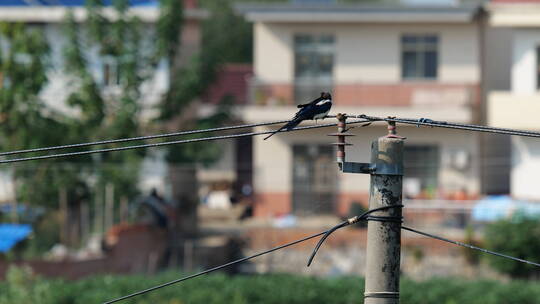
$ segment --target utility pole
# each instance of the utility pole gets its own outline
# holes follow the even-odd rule
[[[390,122],[388,126],[388,135],[379,138],[372,143],[370,163],[346,162],[345,147],[351,145],[345,142],[346,137],[355,135],[347,133],[346,122],[347,114],[338,114],[338,132],[328,135],[337,137],[339,142],[332,144],[338,146],[337,157],[337,162],[341,172],[346,173],[362,173],[371,175],[369,209],[391,206],[397,207],[375,212],[368,217],[366,278],[364,300],[364,304],[399,304],[400,247],[402,213],[401,209],[402,199],[403,153],[404,138],[396,135],[395,123]]]
[[[377,220],[373,219],[368,222],[367,241],[367,258],[364,304],[399,304],[400,251],[401,229],[401,220],[402,212],[400,207],[378,211],[376,216],[381,216],[385,219]],[[371,174],[369,208],[370,209],[386,206],[400,206],[402,202],[402,174]],[[386,166],[397,168],[395,173],[402,172],[403,164],[403,151],[404,139],[395,135],[395,124],[389,124],[389,135],[380,138],[372,143],[371,156],[371,163],[377,167]]]

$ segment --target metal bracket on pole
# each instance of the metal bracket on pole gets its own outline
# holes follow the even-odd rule
[[[351,144],[345,142],[345,137],[353,134],[347,134],[346,122],[347,114],[338,114],[338,132],[330,135],[338,138],[336,145],[338,149],[337,154],[337,161],[340,171],[344,173],[362,173],[371,175],[369,207],[370,210],[383,207],[397,207],[379,211],[368,220],[366,255],[366,275],[364,299],[364,304],[399,304],[400,247],[402,212],[402,188],[403,166],[403,154],[404,138],[396,135],[396,127],[394,122],[388,122],[388,134],[375,140],[371,146],[371,158],[370,163],[347,162],[345,156],[345,147]]]
[[[336,116],[338,120],[338,132],[336,133],[328,134],[328,136],[335,136],[339,139],[337,143],[331,143],[338,147],[336,161],[341,172],[346,173],[368,174],[381,175],[403,175],[403,166],[401,165],[381,163],[369,163],[349,162],[345,161],[346,157],[345,148],[347,146],[352,146],[352,144],[345,142],[345,137],[350,136],[356,136],[353,134],[347,133],[349,129],[346,128],[346,123],[347,115],[339,112]],[[405,139],[396,135],[395,128],[395,123],[390,123],[388,127],[389,133],[386,137]]]

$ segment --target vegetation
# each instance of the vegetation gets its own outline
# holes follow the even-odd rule
[[[330,304],[343,304],[362,303],[364,280],[356,277],[346,277],[323,279],[286,275],[227,276],[222,274],[212,274],[154,291],[148,294],[131,299],[128,303],[162,303],[179,304],[183,303],[236,304],[254,303],[265,304],[295,303]],[[11,268],[8,273],[6,282],[0,283],[0,304],[9,303],[56,304],[99,303],[177,278],[179,274],[170,272],[152,276],[137,275],[133,276],[99,276],[76,281],[46,280],[33,276],[25,268]],[[404,278],[401,285],[401,302],[419,304],[452,304],[459,303],[482,304],[507,304],[511,303],[530,304],[536,303],[540,295],[540,286],[534,282],[519,281],[508,283],[492,281],[469,281],[461,279],[435,279],[423,282],[416,282]]]
[[[44,33],[36,28],[31,29],[21,24],[11,23],[0,23],[0,39],[1,43],[0,56],[0,150],[5,151],[34,148],[62,143],[65,135],[66,126],[59,121],[59,114],[45,105],[38,96],[48,81],[46,73],[50,62],[49,57],[49,47],[44,37]],[[44,205],[50,202],[46,198],[55,197],[51,191],[51,187],[72,178],[67,174],[64,179],[57,178],[59,173],[52,170],[48,170],[55,161],[48,160],[38,163],[23,163],[10,167],[13,178],[16,182],[16,193],[18,201],[30,201]]]
[[[523,259],[537,262],[540,261],[540,220],[536,217],[529,217],[522,215],[516,215],[514,217],[496,222],[488,226],[485,233],[485,241],[488,249]],[[538,267],[518,262],[489,255],[488,258],[492,266],[499,271],[516,278],[523,278],[538,277],[540,274]]]

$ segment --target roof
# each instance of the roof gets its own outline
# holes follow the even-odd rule
[[[290,3],[269,4],[251,3],[243,3],[236,6],[237,11],[244,14],[249,21],[258,22],[284,22],[307,23],[340,23],[363,22],[406,23],[460,23],[471,22],[481,8],[480,2],[472,1],[460,3],[456,1],[444,1],[440,2],[422,1],[379,2],[356,4],[343,4],[332,2],[307,1],[301,2],[294,1]]]
[[[0,224],[0,252],[6,252],[8,251],[19,242],[27,238],[32,231],[31,226],[26,224]]]
[[[53,23],[64,22],[67,10],[72,10],[76,20],[81,21],[86,18],[85,0],[0,0],[0,21],[15,22],[34,22]],[[159,0],[129,0],[130,6],[130,13],[138,17],[144,22],[155,22],[159,16]],[[195,7],[194,0],[185,0],[185,5],[184,16],[188,19],[203,19],[208,17],[208,11]],[[104,14],[113,19],[116,15],[111,5],[113,0],[104,0]]]
[[[3,0],[0,2],[0,6],[50,6],[63,6],[72,7],[81,6],[81,7],[85,5],[86,0]],[[130,6],[156,6],[160,3],[156,0],[129,0]],[[112,0],[104,0],[104,5],[108,6],[112,4]]]

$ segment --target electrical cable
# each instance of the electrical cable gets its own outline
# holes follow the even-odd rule
[[[452,240],[439,236],[425,232],[420,231],[406,226],[401,226],[402,229],[428,237],[460,246],[475,250],[481,251],[481,252],[513,260],[519,262],[524,263],[535,266],[540,267],[540,263],[537,263],[504,254],[492,251],[472,245]]]
[[[63,153],[20,158],[8,159],[0,160],[0,164],[9,163],[56,158],[63,157],[75,156],[92,154],[96,153],[100,153],[120,151],[143,148],[164,146],[169,145],[190,143],[208,141],[226,139],[269,134],[276,131],[271,129],[271,131],[253,132],[228,135],[215,136],[211,137],[200,138],[171,141],[145,144],[111,148]],[[337,125],[337,123],[331,123],[327,124],[315,125],[294,128],[290,130],[282,130],[278,132],[287,132],[328,127]],[[349,124],[364,123],[369,122],[366,120],[350,121]]]
[[[109,304],[114,303],[130,298],[150,292],[164,287],[168,286],[200,276],[206,274],[231,266],[235,264],[241,263],[254,258],[276,251],[305,241],[312,239],[327,233],[327,230],[319,233],[311,235],[295,241],[287,243],[253,255],[232,261],[228,263],[212,268],[205,270],[201,272],[178,279],[139,291],[135,292],[131,294],[114,299],[103,303],[104,304]]]
[[[14,151],[0,152],[0,156],[4,156],[28,153],[49,151],[53,150],[77,148],[97,145],[112,144],[142,140],[163,138],[220,131],[271,125],[288,122],[288,119],[279,121],[241,125],[206,129],[185,131],[136,137],[116,139],[74,144],[48,147],[19,150]],[[499,134],[540,138],[540,132],[493,127],[478,125],[454,123],[443,121],[437,121],[424,118],[416,119],[389,117],[385,118],[361,114],[363,115],[348,115],[348,117],[353,117],[365,119],[370,122],[381,121],[394,122],[419,126],[425,126],[447,128]],[[130,149],[132,147],[124,147],[120,148],[114,148],[89,151],[83,151],[68,153],[63,153],[56,155],[51,155],[12,159],[4,160],[0,160],[0,164],[14,162],[43,159],[58,157],[115,151]],[[131,146],[134,148],[142,148],[163,145],[184,143],[181,141],[174,141],[165,143]],[[332,126],[336,124],[319,125],[319,127]],[[327,118],[335,118],[337,115],[328,115]],[[260,135],[258,134],[253,134],[247,136]]]
[[[492,127],[486,126],[468,124],[452,123],[444,121],[437,121],[425,118],[413,119],[390,117],[385,118],[365,115],[348,115],[351,117],[367,119],[371,121],[382,121],[399,123],[420,126],[420,125],[425,126],[445,128],[465,130],[489,133],[530,137],[540,138],[540,132],[513,129]]]
[[[369,210],[358,216],[352,217],[328,230],[325,234],[319,241],[316,245],[311,254],[308,261],[307,266],[308,268],[312,263],[313,259],[324,242],[332,233],[342,228],[358,222],[362,220],[367,220],[371,217],[367,216],[374,212],[379,211],[395,208],[401,208],[405,206],[401,205],[393,205],[391,206],[385,206]],[[385,218],[384,216],[376,217],[377,218]]]
[[[260,123],[239,125],[213,128],[198,130],[181,131],[177,132],[161,134],[143,136],[127,138],[115,139],[98,141],[83,143],[65,145],[28,149],[4,152],[0,152],[0,156],[4,156],[11,155],[55,150],[76,148],[107,144],[113,144],[134,141],[153,139],[173,137],[179,136],[196,134],[220,131],[231,130],[261,126],[265,126],[284,123],[288,122],[288,120],[284,120],[280,121],[268,122]]]

